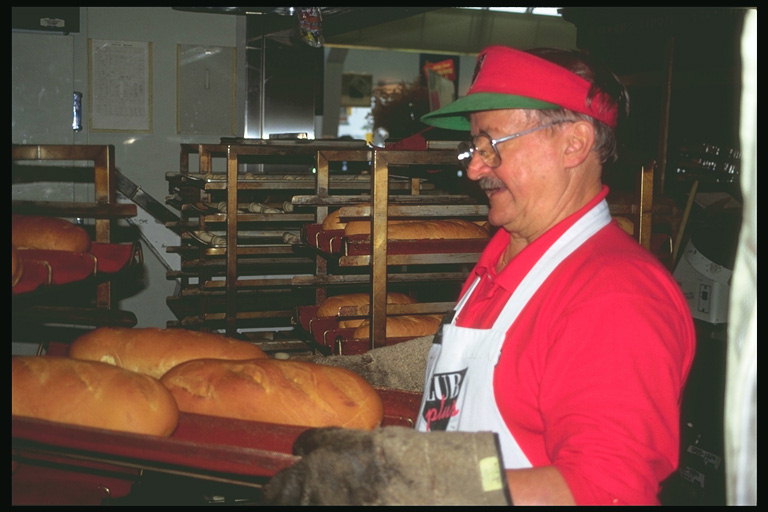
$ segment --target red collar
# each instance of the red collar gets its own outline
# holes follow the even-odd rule
[[[497,274],[495,268],[498,261],[508,244],[510,236],[506,230],[500,228],[489,242],[479,259],[473,271],[475,276],[482,276],[486,274],[498,278],[498,284],[511,292],[550,246],[578,220],[607,196],[610,189],[604,184],[599,193],[583,207],[554,226],[532,242],[513,258],[501,272]]]

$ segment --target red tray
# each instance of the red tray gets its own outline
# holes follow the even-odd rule
[[[303,237],[306,243],[322,252],[330,254],[340,254],[342,251],[344,230],[323,230],[321,224],[308,224],[303,226]]]
[[[327,333],[331,331],[336,331],[343,328],[339,326],[339,317],[335,316],[325,317],[317,317],[317,311],[320,306],[299,306],[297,309],[298,322],[304,331],[311,334],[315,342],[323,344],[330,339]]]
[[[189,413],[180,413],[178,426],[170,437],[126,433],[14,416],[12,420],[13,449],[18,450],[35,446],[45,446],[63,452],[84,451],[101,454],[108,459],[132,460],[143,466],[172,465],[209,472],[217,472],[243,475],[270,476],[298,460],[290,451],[297,436],[308,428],[225,418]],[[377,389],[384,404],[383,426],[392,425],[413,426],[420,403],[420,394],[397,390]]]
[[[118,498],[126,496],[142,470],[167,472],[205,479],[224,479],[233,483],[252,484],[255,478],[268,478],[299,460],[290,451],[297,436],[308,428],[238,420],[181,412],[178,427],[169,438],[117,432],[95,428],[76,426],[23,417],[12,416],[12,476],[13,504],[98,505],[105,497]],[[414,426],[421,394],[397,390],[377,389],[384,403],[383,425]]]
[[[348,328],[340,327],[338,317],[316,317],[318,306],[299,306],[297,310],[298,323],[305,332],[309,333],[316,344],[326,349],[329,354],[344,355],[362,354],[370,350],[370,339],[359,339],[352,337],[356,328]],[[412,339],[407,337],[389,338],[384,341],[384,347]]]
[[[118,272],[132,263],[142,259],[141,249],[139,243],[127,244],[92,243],[90,251],[86,253],[80,253],[65,251],[30,249],[17,249],[23,269],[20,281],[11,289],[14,295],[31,292],[42,286],[55,285],[61,285],[80,281],[97,274],[109,274]]]

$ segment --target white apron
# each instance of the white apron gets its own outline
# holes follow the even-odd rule
[[[494,372],[507,332],[524,306],[554,269],[578,247],[611,221],[607,202],[603,200],[585,214],[553,243],[525,276],[504,307],[491,329],[476,329],[455,326],[455,318],[474,291],[479,279],[475,280],[456,306],[451,322],[443,325],[430,350],[426,373],[425,388],[416,427],[420,431],[438,430],[475,432],[480,431],[492,431],[498,433],[505,467],[509,469],[531,467],[531,464],[506,426],[496,404],[493,384]]]

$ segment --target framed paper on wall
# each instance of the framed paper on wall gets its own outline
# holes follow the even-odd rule
[[[230,47],[187,45],[178,44],[177,49],[177,133],[187,135],[204,135],[235,136],[237,127],[236,112],[236,48]]]
[[[89,97],[90,127],[91,131],[152,132],[152,42],[142,42],[106,40],[89,39]]]

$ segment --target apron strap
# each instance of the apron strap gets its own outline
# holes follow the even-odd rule
[[[607,202],[602,200],[577,221],[550,246],[522,280],[498,316],[492,328],[496,330],[501,329],[505,331],[509,329],[519,313],[542,284],[556,268],[563,261],[580,246],[611,221],[611,216]]]

